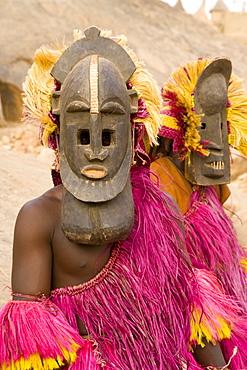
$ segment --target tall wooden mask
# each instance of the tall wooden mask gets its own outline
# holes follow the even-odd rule
[[[52,70],[51,74],[61,85],[60,91],[53,92],[52,112],[60,117],[60,171],[64,189],[62,209],[62,229],[68,239],[73,242],[93,245],[110,243],[127,237],[133,227],[134,209],[132,193],[129,173],[132,159],[132,142],[130,114],[137,112],[138,103],[136,90],[128,90],[126,84],[135,70],[135,65],[125,50],[113,40],[99,36],[100,32],[95,26],[85,30],[85,37],[72,44],[60,58]]]
[[[209,185],[224,184],[230,182],[230,159],[228,139],[227,114],[226,111],[228,96],[228,85],[232,68],[230,60],[223,58],[218,58],[206,67],[199,77],[194,92],[195,113],[200,116],[201,126],[197,128],[200,134],[201,142],[205,142],[204,148],[209,150],[209,156],[203,157],[196,152],[191,152],[190,158],[185,158],[185,176],[192,183],[200,185]]]

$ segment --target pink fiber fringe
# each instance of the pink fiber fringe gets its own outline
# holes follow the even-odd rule
[[[202,312],[205,317],[201,316],[202,324],[206,322],[205,326],[207,326],[207,322],[210,323],[210,331],[217,342],[221,340],[217,333],[217,328],[220,324],[217,320],[219,317],[229,324],[229,327],[232,328],[232,332],[234,336],[239,338],[243,337],[243,331],[247,332],[247,318],[242,315],[242,311],[236,300],[232,299],[226,294],[215,275],[212,271],[196,267],[198,268],[194,268],[197,282],[199,286],[198,293],[198,299],[197,306],[201,306],[203,311]],[[246,340],[243,348],[246,348]]]
[[[227,295],[225,293],[221,286],[220,286],[217,278],[212,271],[201,268],[195,268],[196,279],[199,286],[199,292],[198,297],[197,306],[202,307],[202,313],[206,316],[201,318],[202,322],[207,326],[205,319],[210,325],[209,329],[215,341],[219,341],[222,339],[218,336],[217,329],[220,324],[217,319],[221,318],[231,326],[233,326],[237,320],[240,309],[236,302]]]
[[[233,356],[229,366],[231,370],[247,370],[247,353],[246,336],[247,330],[246,321],[239,318],[233,331],[230,339],[225,339],[220,343],[222,351],[227,361],[228,361],[234,353],[234,349],[237,349],[236,355]]]
[[[108,366],[103,362],[99,364],[96,360],[96,354],[95,356],[96,349],[93,344],[91,340],[86,340],[85,338],[83,347],[79,349],[78,353],[78,356],[75,362],[68,367],[63,367],[63,370],[67,369],[68,370],[112,370],[114,369]]]
[[[237,352],[231,361],[230,370],[236,370],[247,369],[247,342],[246,338],[247,328],[247,317],[242,314],[242,310],[236,301],[227,295],[225,293],[217,278],[212,271],[206,269],[201,265],[195,262],[193,263],[197,282],[199,286],[196,306],[202,308],[201,324],[208,328],[215,341],[219,341],[221,346],[222,352],[227,362],[229,361],[233,353],[234,348],[237,348]],[[217,330],[220,326],[219,317],[227,323],[231,330],[231,334],[230,339],[221,339],[218,334]],[[192,345],[197,343],[191,343]]]
[[[0,311],[0,364],[5,362],[7,366],[10,360],[16,361],[22,358],[28,359],[30,355],[38,353],[41,359],[51,358],[55,359],[59,356],[64,359],[62,348],[72,353],[72,345],[76,343],[82,344],[82,339],[78,334],[67,322],[64,316],[58,308],[53,303],[46,299],[42,301],[22,301],[16,300],[8,302]]]
[[[225,310],[230,314],[232,306],[234,313],[234,305],[236,316],[234,320],[234,314],[230,321],[233,325],[232,331],[230,339],[224,339],[221,343],[223,353],[227,361],[232,355],[234,347],[237,347],[237,353],[232,360],[230,368],[234,370],[247,369],[247,339],[246,335],[247,331],[247,275],[240,262],[242,259],[246,260],[246,254],[239,244],[231,221],[225,213],[214,188],[208,186],[206,187],[200,187],[192,193],[191,202],[191,207],[185,215],[186,239],[187,248],[193,261],[198,261],[214,271],[222,288],[228,294]],[[232,300],[231,307],[228,305]],[[192,263],[196,266],[196,262]]]
[[[247,274],[241,266],[241,259],[246,260],[246,254],[239,244],[237,239],[235,230],[230,219],[226,215],[216,193],[213,187],[208,186],[206,187],[200,187],[191,195],[191,206],[185,215],[186,239],[187,248],[191,258],[205,265],[216,273],[217,277],[227,293],[239,302],[247,314]]]
[[[131,175],[135,208],[135,223],[131,234],[125,241],[121,242],[119,255],[103,280],[98,280],[97,284],[83,285],[68,289],[64,288],[54,290],[51,294],[51,298],[56,305],[62,309],[71,325],[77,328],[76,315],[80,317],[97,346],[96,358],[98,363],[106,362],[107,366],[112,367],[116,370],[168,370],[183,370],[182,362],[188,364],[188,369],[198,369],[198,366],[188,352],[187,345],[190,335],[190,306],[193,299],[192,284],[193,274],[179,246],[179,240],[183,239],[182,221],[176,210],[172,200],[157,189],[152,183],[147,169],[133,166]]]

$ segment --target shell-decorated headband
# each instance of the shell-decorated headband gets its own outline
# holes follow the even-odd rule
[[[200,136],[197,128],[201,125],[200,120],[200,116],[196,114],[194,106],[194,92],[198,78],[204,69],[211,63],[218,58],[202,58],[177,68],[170,78],[164,84],[162,90],[163,106],[161,113],[162,126],[160,130],[160,135],[169,138],[173,140],[173,151],[178,153],[181,160],[190,156],[191,151],[195,151],[202,156],[207,156],[209,153],[200,140]],[[230,78],[228,88],[228,101],[226,107],[227,111],[228,133],[228,143],[243,154],[247,156],[247,93],[243,86],[242,80],[232,72]]]
[[[23,122],[35,124],[41,127],[41,141],[43,145],[50,147],[58,152],[58,145],[59,125],[56,119],[51,114],[52,109],[51,104],[53,91],[56,89],[56,82],[50,73],[53,67],[69,45],[64,43],[48,46],[41,46],[35,53],[34,60],[23,85]],[[134,63],[136,68],[128,82],[128,88],[136,89],[138,96],[139,111],[131,116],[131,121],[134,126],[138,127],[139,136],[138,143],[139,148],[135,147],[135,152],[142,151],[149,154],[151,146],[157,144],[157,138],[161,123],[160,110],[162,102],[158,85],[149,72],[144,67],[143,62],[140,62],[135,54],[127,45],[127,40],[124,35],[112,36],[112,31],[101,31],[99,36],[110,38],[124,48]],[[74,42],[85,37],[84,33],[79,30],[74,30]]]

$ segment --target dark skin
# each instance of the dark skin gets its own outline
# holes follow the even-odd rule
[[[22,208],[18,216],[15,227],[13,253],[12,286],[13,292],[34,296],[39,292],[43,293],[45,296],[49,296],[50,291],[55,288],[78,285],[91,279],[103,268],[110,256],[110,249],[105,245],[93,246],[81,245],[70,242],[63,233],[61,227],[61,209],[62,193],[63,187],[60,185],[49,190],[41,196],[25,204]],[[81,322],[78,322],[81,336],[87,334],[85,327]],[[18,297],[14,297],[14,299],[21,299]]]
[[[45,193],[41,196],[25,204],[20,211],[16,223],[14,237],[13,255],[12,286],[13,292],[25,295],[35,296],[39,292],[48,297],[51,290],[61,287],[72,286],[81,284],[93,278],[103,267],[109,258],[111,250],[105,245],[93,246],[81,245],[70,242],[63,233],[61,227],[61,208],[63,185],[58,185]],[[225,363],[218,344],[215,346],[206,343],[205,348],[197,347],[195,349],[194,355],[197,361],[204,366],[208,366],[212,364],[218,367],[223,367]],[[78,325],[81,336],[87,335],[86,329],[82,322],[78,319]],[[14,296],[14,299],[29,299],[25,297]]]

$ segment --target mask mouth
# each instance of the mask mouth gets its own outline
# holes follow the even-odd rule
[[[225,167],[225,162],[221,160],[222,161],[213,161],[206,163],[203,164],[202,173],[205,177],[208,177],[214,179],[221,178],[225,175],[225,171],[226,165]]]
[[[84,167],[81,171],[81,174],[88,178],[93,179],[101,179],[105,177],[108,173],[107,169],[102,166],[97,166],[93,165],[95,166],[88,166]]]
[[[208,167],[213,168],[215,170],[224,170],[225,166],[225,165],[224,161],[212,161],[214,162],[206,163],[205,162],[205,166]]]

